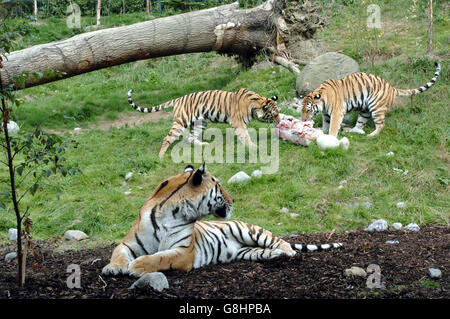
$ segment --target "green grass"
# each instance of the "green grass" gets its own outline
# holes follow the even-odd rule
[[[386,126],[380,135],[374,138],[346,133],[351,142],[349,151],[336,150],[320,151],[316,145],[301,147],[280,140],[280,167],[278,172],[239,186],[225,183],[231,176],[242,169],[249,174],[263,164],[209,164],[208,169],[221,180],[235,200],[233,218],[260,225],[281,236],[295,232],[342,231],[365,227],[374,219],[383,218],[391,222],[427,224],[434,223],[449,225],[448,186],[441,181],[449,179],[449,158],[448,154],[449,124],[448,110],[450,62],[443,60],[441,75],[434,87],[425,93],[406,100],[406,105],[387,112]],[[77,140],[79,147],[68,149],[65,157],[71,166],[80,168],[82,173],[64,178],[54,177],[46,181],[45,189],[34,196],[25,198],[24,206],[31,205],[31,217],[34,221],[33,236],[44,238],[62,234],[69,228],[80,229],[92,236],[116,240],[125,235],[145,200],[157,185],[167,177],[182,172],[187,163],[173,163],[170,159],[170,149],[164,160],[159,160],[157,156],[162,140],[168,132],[171,119],[132,128],[127,127],[105,131],[91,129],[79,135],[64,134],[66,140]],[[31,88],[18,92],[17,96],[27,102],[14,113],[23,130],[30,130],[37,125],[62,131],[71,131],[75,126],[87,127],[92,123],[133,113],[125,99],[128,88],[135,89],[135,100],[142,105],[154,105],[191,92],[212,89],[235,90],[243,86],[267,96],[278,95],[281,101],[291,99],[295,94],[295,76],[281,67],[243,71],[233,59],[213,53],[167,57],[126,64]],[[387,53],[373,65],[361,54],[362,70],[381,76],[398,88],[416,88],[427,82],[434,73],[433,63],[422,57],[426,47],[425,17],[419,16],[400,25],[405,33],[405,38],[394,37],[387,29],[376,43]],[[330,10],[329,25],[317,35],[330,49],[348,52],[370,52],[363,32],[347,27],[347,18],[363,12],[364,6],[343,6],[337,1],[340,10]],[[23,46],[72,36],[64,30],[64,20],[50,19],[37,28],[35,39],[22,39]],[[448,20],[437,7],[437,16],[442,17],[435,25],[436,52],[443,55],[448,48]],[[7,229],[14,226],[14,213],[9,205],[6,210],[0,210],[0,237],[6,237]],[[103,22],[109,26],[131,23],[145,19],[144,14],[106,17]],[[392,22],[403,17],[394,9],[385,10],[384,17]],[[352,202],[368,202],[372,204],[370,208],[348,207]],[[1,167],[1,190],[6,189],[6,169]],[[135,173],[126,187],[122,186],[125,174],[130,171]],[[287,207],[290,212],[300,214],[295,218],[279,212],[282,207]],[[408,208],[401,210],[394,205],[400,201],[406,202]],[[397,174],[393,168],[408,169],[408,175]],[[248,126],[255,128],[268,127],[255,121]],[[347,183],[343,189],[338,189],[339,182],[345,179]],[[224,130],[227,125],[209,125]],[[396,156],[386,157],[388,151],[393,151]],[[375,129],[371,122],[365,132]],[[133,192],[128,196],[123,193],[129,189]]]

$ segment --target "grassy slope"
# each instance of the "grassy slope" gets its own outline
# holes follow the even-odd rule
[[[445,59],[440,79],[430,91],[407,101],[405,106],[388,111],[386,128],[374,139],[349,133],[350,151],[333,150],[323,153],[314,145],[306,148],[280,141],[280,168],[277,174],[264,176],[243,186],[225,186],[235,198],[234,218],[263,226],[278,234],[349,229],[366,226],[373,219],[384,218],[389,221],[449,224],[448,188],[438,179],[448,179],[448,136],[449,62]],[[48,180],[45,190],[25,200],[31,205],[35,237],[59,236],[68,228],[80,229],[93,236],[118,239],[127,232],[141,205],[158,183],[168,176],[181,172],[185,165],[172,163],[168,156],[161,162],[156,156],[170,125],[170,119],[133,128],[112,129],[108,131],[92,130],[74,137],[66,136],[79,142],[78,148],[67,150],[66,159],[82,169],[83,173],[62,179],[57,177]],[[282,68],[240,72],[240,67],[231,59],[209,53],[169,57],[123,65],[22,91],[17,94],[28,102],[17,113],[17,119],[25,130],[39,124],[48,128],[61,129],[87,125],[103,117],[114,118],[124,112],[132,112],[125,100],[126,91],[132,86],[136,91],[135,99],[143,104],[156,104],[193,91],[212,89],[234,90],[244,86],[268,96],[276,94],[284,101],[295,95],[295,76]],[[385,59],[372,66],[360,53],[369,52],[374,42],[347,22],[358,13],[365,17],[365,6],[339,7],[329,11],[330,25],[317,35],[332,49],[358,55],[362,62],[362,69],[384,77],[397,87],[406,88],[418,87],[428,81],[434,71],[432,63],[419,57],[425,52],[426,37],[424,17],[418,16],[413,22],[399,19],[397,11],[382,8],[383,20],[396,22],[394,31],[385,29],[375,46]],[[40,27],[36,39],[25,39],[21,45],[35,44],[72,35],[65,28],[63,20],[53,19]],[[208,169],[224,182],[240,169],[250,173],[261,164],[210,164]],[[448,18],[437,19],[435,30],[436,53],[448,53]],[[11,207],[0,213],[0,234],[15,226]],[[127,15],[120,17],[108,17],[108,26],[144,20],[144,15]],[[351,202],[372,202],[371,208],[347,207]],[[135,173],[127,187],[122,187],[123,177],[129,170]],[[279,213],[281,206],[301,215],[295,218]],[[402,211],[394,206],[399,201],[405,201],[408,207]],[[407,175],[396,173],[393,168],[409,169]],[[344,189],[338,190],[339,181],[348,180]],[[252,122],[250,127],[264,127],[268,125]],[[404,32],[404,38],[394,36],[397,32]],[[396,156],[386,157],[388,151],[393,151]],[[122,194],[130,188],[131,196]],[[366,131],[374,129],[372,123]]]

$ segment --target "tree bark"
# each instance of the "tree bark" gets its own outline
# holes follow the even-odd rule
[[[430,57],[433,53],[433,2],[432,0],[428,0],[428,31],[427,38],[428,38],[427,45],[427,55],[430,55]]]
[[[270,0],[252,9],[240,10],[238,2],[214,8],[191,12],[138,23],[131,25],[100,30],[81,34],[65,40],[35,46],[9,54],[0,75],[4,86],[13,83],[13,76],[18,75],[20,70],[28,70],[30,74],[47,70],[56,70],[65,74],[50,74],[39,79],[31,76],[25,81],[25,87],[30,87],[129,62],[158,57],[189,53],[214,51],[244,57],[254,56],[258,50],[270,48],[275,61],[277,56],[282,57],[284,62],[290,61],[290,54],[286,46],[285,40],[289,30],[283,16],[286,0]],[[302,18],[302,30],[309,38],[315,28],[308,19]]]
[[[101,13],[101,0],[97,0],[97,5],[96,10],[97,20],[96,25],[98,26],[100,25]]]
[[[150,0],[146,0],[146,16],[148,17],[150,14]]]
[[[34,5],[33,10],[33,14],[37,21],[37,0],[34,0],[33,5]]]

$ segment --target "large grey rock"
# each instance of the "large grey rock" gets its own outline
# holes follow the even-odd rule
[[[17,239],[17,229],[13,228],[10,228],[8,231],[8,239],[12,241],[16,241]]]
[[[88,235],[81,231],[77,230],[67,230],[64,235],[64,239],[69,240],[73,240],[80,241],[85,239],[89,237]]]
[[[297,93],[300,95],[306,95],[320,86],[320,84],[329,79],[338,80],[352,73],[359,72],[359,65],[354,59],[342,54],[334,52],[328,52],[317,57],[310,61],[304,68],[297,79],[296,85]]]
[[[160,292],[161,291],[167,288],[169,288],[169,285],[166,277],[163,273],[159,272],[152,272],[154,273],[149,273],[145,274],[139,278],[136,282],[134,282],[130,288],[130,289],[141,288],[141,289],[152,288]]]

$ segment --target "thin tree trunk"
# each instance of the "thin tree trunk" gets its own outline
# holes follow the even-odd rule
[[[34,5],[33,14],[37,21],[37,0],[34,0]]]
[[[279,56],[285,59],[282,63],[290,60],[290,55],[284,43],[285,35],[289,33],[289,28],[284,20],[285,0],[270,0],[252,9],[240,10],[238,2],[213,8],[137,23],[132,25],[99,30],[81,34],[65,40],[35,46],[22,50],[13,52],[8,55],[8,60],[4,62],[4,68],[0,70],[0,75],[4,85],[13,83],[12,78],[22,70],[33,72],[42,72],[46,70],[58,70],[59,74],[45,72],[43,78],[28,77],[25,82],[25,87],[30,87],[129,62],[158,57],[189,53],[214,51],[248,58],[253,56],[261,49],[271,48],[275,58]],[[317,27],[306,18],[301,21],[302,32],[311,35]],[[285,63],[291,70],[295,70],[294,66]]]
[[[150,0],[146,0],[146,16],[148,17],[150,14]]]
[[[96,25],[98,26],[100,25],[101,11],[101,0],[97,0],[96,15],[97,13],[97,21]]]
[[[433,53],[433,2],[432,0],[428,0],[428,34],[427,39],[428,37],[427,48],[427,55],[430,55],[430,57]]]

